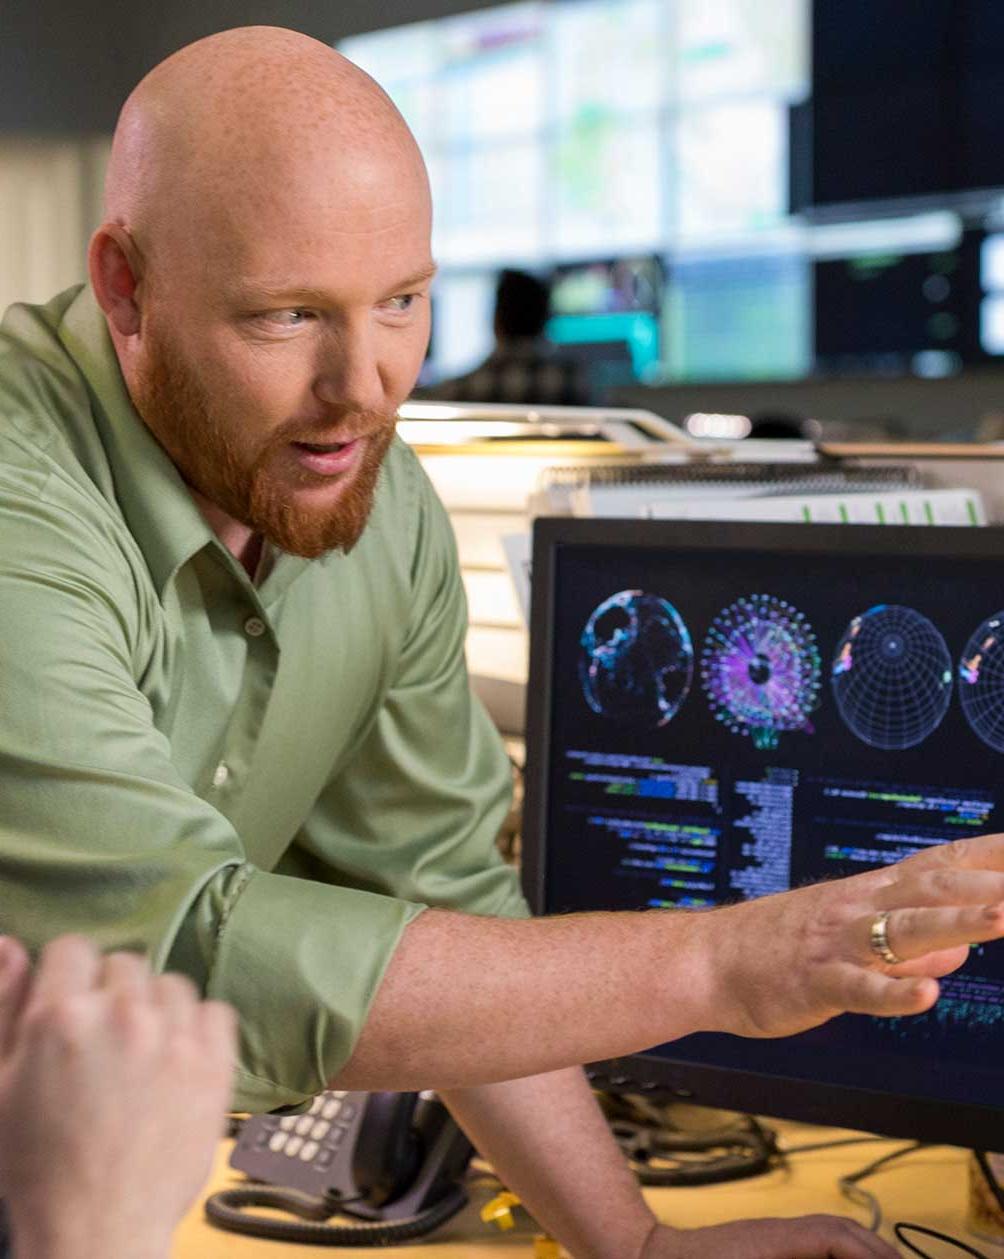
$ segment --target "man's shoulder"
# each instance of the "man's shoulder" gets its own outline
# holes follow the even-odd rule
[[[1,462],[8,468],[23,468],[44,475],[59,467],[71,473],[87,453],[100,454],[100,442],[91,420],[91,402],[85,377],[59,336],[61,321],[80,290],[72,288],[45,305],[15,304],[8,309],[0,323],[0,438]]]
[[[393,519],[399,545],[403,536],[410,536],[421,530],[424,517],[440,515],[443,509],[435,488],[419,457],[410,445],[399,436],[395,436],[388,449],[382,469],[376,504],[380,515]]]
[[[94,536],[107,533],[114,513],[109,510],[111,482],[106,453],[93,420],[92,401],[85,376],[60,337],[62,321],[81,289],[67,290],[45,305],[16,304],[8,309],[0,324],[0,520],[5,534],[37,509],[28,505],[44,503]]]
[[[384,459],[372,512],[359,550],[369,561],[386,567],[385,572],[399,567],[403,578],[413,580],[417,567],[435,557],[449,558],[453,544],[452,526],[434,485],[415,451],[399,436],[395,436]]]

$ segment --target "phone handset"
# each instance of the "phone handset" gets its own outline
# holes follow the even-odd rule
[[[254,1116],[243,1124],[229,1164],[259,1183],[216,1193],[206,1201],[206,1216],[218,1226],[255,1236],[332,1245],[384,1245],[424,1236],[455,1215],[468,1201],[461,1179],[474,1149],[434,1094],[329,1091],[318,1096],[304,1115]],[[297,1222],[265,1218],[243,1210],[248,1206],[269,1206],[287,1210],[298,1216]],[[336,1213],[352,1218],[352,1222],[330,1223]]]

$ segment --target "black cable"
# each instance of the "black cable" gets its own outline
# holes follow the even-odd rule
[[[750,1116],[741,1116],[739,1122],[713,1129],[690,1131],[680,1129],[671,1120],[668,1109],[639,1096],[598,1094],[611,1129],[641,1184],[698,1185],[758,1174],[784,1162],[790,1156],[858,1144],[887,1144],[888,1138],[877,1136],[858,1136],[780,1148],[775,1133]],[[893,1162],[928,1146],[921,1142],[910,1142],[837,1180],[842,1196],[871,1212],[870,1229],[877,1233],[883,1219],[878,1197],[860,1187],[860,1182]],[[924,1259],[936,1258],[909,1240],[905,1233],[917,1233],[954,1247],[975,1259],[989,1259],[983,1252],[958,1239],[922,1225],[900,1220],[892,1226],[896,1237],[908,1250]],[[993,1175],[984,1153],[976,1151],[977,1162],[1000,1207],[1004,1212],[1004,1190]],[[653,1161],[677,1158],[677,1165],[666,1168],[651,1166]],[[688,1154],[712,1154],[709,1158],[684,1161],[680,1156]],[[715,1156],[712,1151],[726,1151]]]
[[[989,1165],[986,1152],[977,1149],[974,1153],[980,1171],[1000,1210],[1004,1215],[1004,1190],[998,1182],[997,1177]]]
[[[786,1157],[790,1155],[831,1149],[843,1146],[858,1144],[879,1143],[883,1144],[887,1143],[888,1138],[876,1136],[859,1136],[797,1146],[780,1148],[780,1153]]]
[[[882,1218],[881,1209],[876,1197],[859,1186],[859,1182],[892,1162],[918,1150],[931,1147],[921,1142],[914,1142],[893,1151],[838,1181],[842,1194],[858,1205],[867,1205],[872,1211],[871,1230],[877,1232]],[[908,1250],[924,1259],[936,1259],[932,1254],[909,1240],[905,1233],[917,1233],[953,1247],[975,1259],[988,1259],[985,1253],[950,1235],[926,1226],[904,1221],[896,1221],[893,1226],[894,1235]],[[1004,1208],[1004,1196],[983,1157],[981,1164],[982,1170],[993,1188],[998,1201]],[[838,1144],[851,1143],[852,1138],[846,1142],[834,1142]],[[883,1138],[869,1138],[874,1141]],[[980,1152],[976,1157],[980,1162]]]
[[[894,1235],[908,1250],[924,1259],[935,1259],[930,1252],[922,1249],[913,1243],[903,1234],[907,1231],[915,1232],[952,1246],[976,1259],[988,1259],[985,1253],[974,1248],[966,1243],[932,1228],[907,1222],[897,1222],[894,1226]]]
[[[838,1186],[842,1195],[850,1201],[871,1211],[871,1218],[868,1228],[877,1233],[882,1223],[882,1213],[878,1199],[868,1191],[860,1188],[859,1182],[872,1175],[886,1165],[924,1147],[923,1142],[912,1142],[887,1154],[858,1170],[838,1179]]]
[[[742,1116],[721,1127],[697,1130],[681,1129],[674,1123],[668,1109],[640,1096],[600,1094],[600,1100],[612,1132],[638,1181],[645,1186],[695,1186],[726,1182],[763,1174],[775,1165],[779,1156],[775,1133],[750,1116]]]

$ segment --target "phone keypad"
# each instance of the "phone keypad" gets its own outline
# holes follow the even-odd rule
[[[273,1116],[256,1122],[253,1147],[265,1154],[282,1155],[298,1164],[304,1164],[318,1172],[324,1172],[331,1168],[357,1113],[357,1105],[346,1101],[346,1091],[329,1091],[314,1098],[308,1111],[299,1115]]]

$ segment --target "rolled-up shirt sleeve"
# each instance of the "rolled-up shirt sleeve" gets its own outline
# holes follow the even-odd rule
[[[240,837],[224,814],[196,793],[175,765],[169,740],[155,727],[151,705],[137,682],[141,613],[113,533],[95,511],[85,520],[38,492],[24,493],[24,478],[8,481],[0,472],[0,931],[22,937],[33,951],[57,934],[80,931],[103,947],[142,950],[157,968],[185,969],[208,994],[233,1002],[240,1015],[241,1039],[233,1102],[235,1109],[260,1110],[300,1101],[321,1090],[349,1055],[400,933],[422,907],[403,899],[271,873],[249,863]]]

